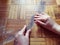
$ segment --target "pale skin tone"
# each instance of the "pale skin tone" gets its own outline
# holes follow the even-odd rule
[[[14,45],[29,45],[29,33],[31,30],[32,29],[27,30],[27,31],[24,36],[24,30],[25,32],[26,25],[23,25],[25,26],[21,29],[22,30],[18,32],[15,37],[15,41],[16,41],[18,42]]]
[[[34,22],[38,25],[36,26],[40,26],[40,25],[45,28],[49,30],[54,32],[55,33],[60,35],[60,25],[57,24],[48,14],[44,13],[38,14],[40,13],[36,13],[36,15],[34,17]],[[25,25],[22,30],[17,33],[15,37],[17,39],[14,41],[17,41],[17,44],[15,45],[29,45],[29,33],[31,30],[32,29],[27,30],[26,34],[24,36],[24,30],[25,32],[26,25]]]
[[[60,35],[60,25],[57,24],[48,14],[44,13],[38,14],[40,13],[36,13],[35,18],[34,17],[35,22],[37,25],[38,27],[40,25],[45,28],[49,30],[54,32],[55,33]]]

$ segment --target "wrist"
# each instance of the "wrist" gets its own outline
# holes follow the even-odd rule
[[[60,25],[59,25],[56,23],[55,23],[52,28],[54,32],[60,35]]]

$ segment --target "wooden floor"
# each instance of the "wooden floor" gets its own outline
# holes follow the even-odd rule
[[[38,37],[34,38],[31,38],[31,40],[30,44],[33,45],[60,45],[60,36],[56,34],[53,33],[53,32],[46,30],[39,30],[42,31],[41,33],[36,35]]]
[[[8,19],[7,19],[7,23],[6,23],[6,31],[12,31],[12,34],[13,34],[18,31],[18,29],[21,29],[23,27],[23,25],[25,25],[26,24],[26,20],[19,20],[20,19],[20,16],[24,16],[25,15],[26,16],[27,15],[27,17],[26,17],[27,20],[27,17],[29,18],[29,16],[33,14],[33,11],[29,11],[25,9],[25,7],[26,5],[23,6],[23,5],[21,5],[22,7],[21,8],[19,4],[18,5],[16,4],[16,5],[13,5],[14,4],[14,2],[10,2],[8,6],[8,10],[7,10],[7,5],[5,4],[5,2],[4,2],[5,0],[3,1],[3,0],[0,1],[2,3],[0,3],[0,19],[3,19],[4,20],[6,18],[6,14],[5,14],[6,12],[8,13],[7,16]],[[36,25],[33,28],[30,36],[30,45],[60,45],[60,35],[58,35],[52,32],[47,30],[47,29],[40,28],[38,29]],[[0,42],[2,40],[3,43],[2,44],[0,43],[0,45],[14,45],[14,39],[12,39],[6,42],[6,41],[3,41],[4,39],[8,38],[6,37],[7,35],[4,36],[0,36],[1,38],[0,38]],[[49,10],[47,10],[49,14],[50,13],[51,16],[53,16],[55,18],[55,16],[51,14],[54,13],[55,14],[55,11],[54,10],[51,10],[54,9],[55,6],[53,6],[53,8],[49,7],[46,8],[49,9]],[[56,12],[59,12],[60,13],[60,6],[59,9],[57,10],[57,6],[56,6]],[[57,16],[57,19],[60,19],[60,15],[59,16]],[[59,21],[57,21],[57,23],[60,23],[60,20]],[[21,11],[17,11],[21,9]],[[0,20],[1,23],[0,24],[3,22]],[[21,12],[21,15],[20,15],[20,12]],[[6,0],[6,2],[8,1]],[[29,5],[27,7],[29,7]],[[32,6],[31,4],[30,6]],[[50,10],[51,12],[49,12]],[[35,1],[38,1],[38,0]],[[33,1],[32,4],[33,4]],[[2,5],[2,4],[4,4]],[[27,14],[25,15],[25,14]],[[8,15],[10,15],[8,16]],[[21,17],[23,19],[23,18]],[[3,23],[4,24],[4,22]],[[12,0],[11,0],[12,1]],[[50,6],[50,5],[49,5]],[[29,9],[29,8],[28,8]],[[51,8],[51,9],[50,8]],[[21,11],[22,11],[22,12]],[[52,11],[53,11],[53,12]],[[17,16],[18,15],[18,16]],[[20,15],[20,16],[19,15]],[[3,18],[2,18],[3,17]],[[9,18],[8,17],[9,17]],[[3,19],[4,18],[4,19]],[[11,19],[10,18],[11,18]],[[18,19],[18,20],[17,20]],[[1,32],[1,31],[0,31]],[[3,31],[2,31],[3,32]],[[1,33],[0,33],[1,34]]]
[[[33,28],[30,36],[30,45],[60,45],[60,35],[58,35],[46,29],[43,28],[37,28],[36,25]],[[12,29],[15,28],[16,26],[15,27],[13,26],[13,27],[11,27],[12,24],[15,25],[15,24],[13,24],[13,22],[12,22],[13,20],[10,20],[10,23],[7,24],[11,24],[11,25],[7,25],[8,26],[7,29],[12,28]],[[6,43],[5,45],[13,45],[14,44],[14,40],[10,41],[9,43]],[[23,25],[22,26],[20,25],[22,29],[23,26],[25,24],[23,23]],[[19,25],[17,25],[18,28],[16,28],[17,29],[20,28]],[[17,20],[15,20],[17,24]],[[23,21],[22,19],[21,21]],[[21,23],[20,23],[21,24]],[[16,32],[16,31],[15,31]]]

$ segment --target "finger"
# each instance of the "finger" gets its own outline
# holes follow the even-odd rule
[[[41,25],[45,25],[45,23],[39,20],[37,20],[33,22],[38,23]]]
[[[39,18],[34,18],[34,22],[35,21]]]
[[[34,20],[37,20],[42,18],[34,18]]]
[[[41,16],[36,16],[38,15],[34,16],[34,18],[39,18]]]
[[[40,16],[36,18],[33,19],[36,20],[34,19],[42,20],[47,20],[49,18],[46,16],[41,16],[43,15]]]
[[[49,15],[47,13],[43,12],[39,14],[40,13],[37,13],[35,14],[39,16],[40,15]]]
[[[29,31],[28,29],[25,36],[28,38],[29,38],[29,34],[31,30],[30,28]]]
[[[26,26],[25,24],[24,26],[20,32],[20,33],[24,33]]]
[[[41,21],[38,20],[36,21],[43,25],[46,24]]]
[[[45,21],[47,19],[39,18],[34,18],[34,20],[36,20]]]

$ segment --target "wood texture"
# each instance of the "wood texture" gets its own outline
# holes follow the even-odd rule
[[[23,4],[17,3],[16,0],[10,0],[8,1],[9,3],[8,3],[8,7],[4,4],[7,3],[7,2],[4,1],[2,0],[0,5],[0,18],[2,18],[2,19],[4,18],[5,19],[6,16],[7,15],[7,22],[6,22],[6,31],[12,31],[12,34],[15,34],[18,30],[22,29],[23,26],[26,24],[28,24],[32,15],[35,14],[35,11],[34,9],[36,4],[37,5],[38,4],[39,0],[35,0],[33,1],[32,0],[30,2],[28,0],[27,5]],[[32,28],[32,31],[30,36],[30,45],[60,45],[60,35],[58,35],[46,29],[44,29],[40,27],[40,28],[37,27],[35,23],[33,28]],[[58,8],[59,5],[58,5],[58,2],[56,2],[56,0],[52,0],[53,2],[50,2],[48,5],[46,5],[46,9],[45,10],[46,13],[48,13],[59,24],[60,24],[60,17],[59,17],[59,14],[58,14],[55,16],[56,13],[56,9],[59,13],[60,11],[57,10],[57,9],[60,9]],[[3,45],[13,45],[14,44],[14,40]],[[4,37],[7,36],[7,35],[4,36],[3,39],[6,39],[7,37]],[[0,38],[0,40],[2,40],[2,37]],[[1,4],[3,4],[2,6]],[[5,14],[7,12],[7,14]],[[4,2],[2,3],[2,2]],[[7,9],[9,9],[7,10]],[[4,17],[2,18],[2,17]],[[28,2],[29,2],[29,3]],[[51,3],[51,4],[50,4]],[[57,17],[56,16],[57,16]],[[13,30],[13,31],[12,30]],[[4,43],[4,42],[3,43]]]

